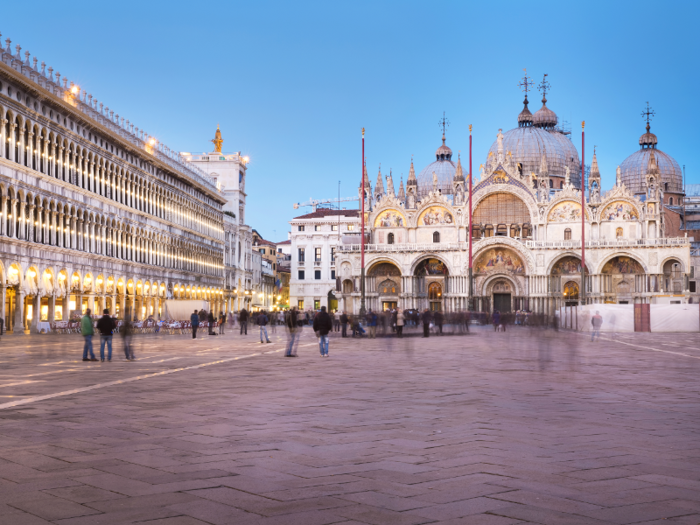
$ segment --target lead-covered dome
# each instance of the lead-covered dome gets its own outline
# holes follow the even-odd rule
[[[550,130],[533,126],[522,126],[503,133],[503,144],[504,154],[510,151],[515,162],[521,164],[522,174],[529,175],[534,172],[538,175],[541,164],[541,157],[545,152],[550,177],[558,177],[564,180],[566,173],[566,166],[570,169],[571,182],[576,188],[580,188],[580,162],[576,148],[568,137],[562,132],[558,130]],[[491,146],[489,152],[498,155],[498,144],[496,140]],[[553,186],[559,190],[560,185]]]
[[[443,133],[442,144],[436,151],[436,161],[425,167],[417,176],[418,190],[419,197],[427,195],[433,188],[433,173],[437,175],[438,187],[442,194],[452,194],[453,190],[452,184],[456,171],[456,165],[451,159],[452,155],[452,151],[445,143],[445,136]]]
[[[640,149],[625,159],[620,166],[621,174],[621,180],[632,193],[639,194],[645,194],[647,168],[651,152],[654,152],[656,162],[660,172],[663,192],[678,193],[683,193],[683,180],[681,168],[675,159],[657,148],[658,141],[656,135],[650,133],[650,126],[648,122],[646,133],[641,136],[639,141]]]

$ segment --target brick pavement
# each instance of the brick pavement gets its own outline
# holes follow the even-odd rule
[[[113,363],[82,363],[79,336],[3,336],[0,349],[0,525],[191,524],[321,525],[328,524],[441,524],[500,525],[520,523],[565,524],[700,524],[700,458],[697,378],[700,361],[697,334],[619,334],[592,344],[577,334],[538,332],[513,328],[504,334],[481,329],[467,336],[363,340],[331,338],[330,359],[320,359],[312,332],[303,334],[297,359],[282,358],[283,332],[272,335],[273,344],[259,345],[253,330],[246,338],[235,333],[193,341],[185,336],[142,336],[137,343],[137,362],[125,362],[116,343]]]

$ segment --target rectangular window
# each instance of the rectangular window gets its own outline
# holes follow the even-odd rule
[[[331,263],[334,264],[335,262],[335,247],[331,247]]]
[[[321,307],[320,300],[314,300],[314,310],[320,310]]]
[[[320,225],[316,225],[315,227],[315,231],[321,231],[321,227]]]
[[[331,225],[331,231],[338,231],[338,225]]]
[[[321,278],[321,270],[315,270],[315,278],[316,280],[320,280]]]
[[[331,279],[334,280],[336,279],[336,272],[335,270],[331,270]]]
[[[298,279],[300,280],[304,280],[305,278],[305,271],[303,270],[299,270],[298,273]]]
[[[315,260],[316,262],[320,262],[321,260],[321,250],[323,250],[319,247],[318,247],[316,248],[315,249]]]
[[[303,311],[304,307],[304,300],[300,299],[298,301],[298,309],[302,311]]]
[[[265,253],[265,249],[260,249],[260,253],[264,255]]]
[[[298,226],[298,231],[301,232],[305,231],[305,227],[303,225],[299,225],[301,226]]]
[[[298,262],[304,262],[305,260],[305,249],[303,248],[299,248],[298,251]]]
[[[689,281],[689,289],[690,293],[696,293],[696,281]]]
[[[347,227],[347,231],[353,231],[354,229],[354,224],[348,224]]]

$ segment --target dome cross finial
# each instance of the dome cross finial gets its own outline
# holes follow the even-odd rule
[[[548,75],[549,74],[544,74],[543,81],[539,84],[538,89],[542,92],[543,96],[542,102],[545,104],[547,100],[546,99],[546,93],[551,89],[551,85],[549,83],[546,79]]]
[[[443,145],[445,145],[446,135],[445,137],[446,128],[447,126],[448,128],[450,123],[448,119],[446,119],[445,112],[443,112],[443,116],[441,120],[439,121],[439,125],[442,129],[442,137]]]
[[[641,113],[643,114],[641,114],[645,119],[647,123],[646,129],[648,134],[650,131],[650,122],[655,115],[655,113],[651,107],[650,106],[648,100],[646,103],[646,110]]]

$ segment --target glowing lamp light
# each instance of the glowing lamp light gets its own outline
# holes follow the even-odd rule
[[[157,143],[156,142],[155,138],[151,138],[149,141],[149,145],[152,146],[153,146]]]
[[[70,92],[74,95],[76,95],[79,91],[79,87],[76,85],[75,85],[71,87]]]
[[[34,278],[36,276],[36,272],[32,270],[29,270],[27,274],[29,276],[27,277]]]

